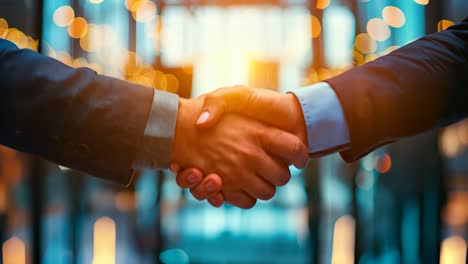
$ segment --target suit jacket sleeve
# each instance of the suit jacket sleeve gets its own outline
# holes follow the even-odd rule
[[[457,121],[467,116],[468,106],[468,17],[463,22],[444,31],[426,36],[393,52],[374,61],[353,69],[327,81],[335,91],[343,108],[350,134],[351,146],[348,150],[341,152],[342,157],[347,161],[353,161],[362,157],[377,147],[391,142],[402,137],[414,135],[435,127],[446,125]]]
[[[20,50],[10,42],[0,39],[0,144],[22,151],[38,155],[68,167],[123,184],[128,184],[133,172],[132,166],[138,146],[142,140],[153,98],[153,89],[139,86],[120,80],[99,75],[87,68],[74,69],[52,59],[29,50]]]

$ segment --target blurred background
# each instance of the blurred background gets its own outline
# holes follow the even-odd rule
[[[466,263],[468,232],[468,119],[444,129],[401,141],[377,150],[354,164],[345,164],[337,154],[318,160],[311,160],[305,170],[291,169],[293,176],[290,183],[280,189],[272,201],[258,203],[252,210],[242,210],[226,205],[219,209],[212,208],[204,202],[199,202],[177,187],[173,175],[167,171],[142,171],[127,190],[95,178],[0,146],[0,226],[1,262],[7,264],[40,263],[50,264],[209,263],[436,263],[452,264]],[[179,94],[184,97],[194,97],[222,86],[242,84],[285,92],[290,89],[315,83],[390,52],[426,34],[442,30],[468,16],[468,0],[171,0],[0,0],[0,36],[16,43],[19,47],[32,49],[75,67],[89,67],[100,73]]]

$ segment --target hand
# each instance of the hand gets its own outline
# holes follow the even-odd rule
[[[257,199],[269,200],[275,193],[275,187],[286,184],[290,178],[288,165],[307,155],[307,148],[299,138],[291,134],[245,117],[226,114],[210,129],[201,129],[195,125],[205,98],[199,98],[192,100],[180,99],[179,110],[174,143],[172,160],[184,168],[198,168],[205,175],[216,173],[223,183],[222,193],[227,202],[242,208],[250,208],[255,204]],[[192,193],[197,199],[197,192],[192,189]],[[219,184],[219,180],[213,184]]]
[[[221,118],[224,113],[236,113],[256,119],[285,130],[297,135],[302,140],[304,144],[307,144],[307,133],[305,123],[300,104],[293,94],[289,94],[283,95],[269,90],[261,89],[255,89],[239,86],[228,88],[222,88],[204,96],[204,104],[196,124],[201,127],[209,127],[215,124]],[[215,207],[221,206],[224,200],[223,196],[219,191],[222,187],[222,178],[215,174],[211,174],[204,178],[199,170],[192,168],[180,172],[177,176],[177,181],[180,187],[185,188],[191,188],[192,193],[199,199],[207,199]],[[303,167],[307,161],[307,156],[296,160],[292,163],[298,167]],[[199,175],[198,181],[188,182],[188,175]],[[180,168],[175,162],[170,166],[174,172],[178,173]]]

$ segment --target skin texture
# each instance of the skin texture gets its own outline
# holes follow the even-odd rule
[[[248,117],[272,126],[269,129],[278,133],[276,129],[281,129],[297,136],[305,147],[307,143],[307,132],[300,104],[293,94],[280,94],[266,89],[256,89],[240,86],[228,88],[221,88],[203,97],[203,105],[197,113],[198,118],[196,122],[201,131],[209,131],[215,126],[223,123],[225,118],[229,119],[234,114]],[[200,200],[208,199],[209,203],[216,207],[221,206],[225,200],[237,205],[236,197],[226,197],[227,191],[231,189],[232,181],[227,181],[215,170],[204,174],[200,167],[187,165],[182,167],[175,161],[171,166],[172,170],[177,173],[177,182],[181,188],[190,188],[193,195]],[[308,159],[307,148],[304,153],[293,156],[289,154],[288,165],[293,164],[297,167],[304,167]],[[270,143],[262,145],[267,147],[271,144],[275,145],[283,143],[287,145],[291,143],[277,136],[272,136],[265,132],[261,136]],[[277,168],[265,166],[257,172],[267,181],[276,174]],[[282,149],[278,147],[268,153],[272,155],[280,155],[288,147],[283,145]],[[252,174],[245,174],[243,178],[237,179],[248,181]],[[248,195],[260,198],[252,189]],[[243,137],[238,137],[239,140],[233,141],[234,145],[243,141]],[[271,191],[262,197],[270,199]],[[249,121],[254,126],[260,126],[252,120]],[[235,133],[243,133],[239,131]]]
[[[206,98],[202,97],[197,99],[189,100],[181,99],[174,142],[172,159],[179,168],[197,168],[198,172],[191,171],[185,178],[177,178],[178,185],[189,183],[193,196],[198,199],[207,199],[206,190],[213,194],[208,198],[216,205],[225,201],[241,208],[250,208],[254,206],[257,199],[267,200],[272,198],[276,191],[276,186],[281,186],[287,183],[290,178],[288,166],[299,158],[307,156],[307,149],[300,137],[244,116],[225,113],[211,128],[201,128],[195,124]],[[190,184],[199,179],[203,179],[203,186],[199,184]],[[209,176],[204,178],[203,174]]]

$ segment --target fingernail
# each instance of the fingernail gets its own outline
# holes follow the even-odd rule
[[[198,183],[199,179],[198,180],[198,175],[197,175],[193,173],[191,174],[187,177],[187,178],[190,184],[193,184]]]
[[[205,186],[205,190],[209,193],[211,193],[215,191],[216,191],[217,187],[213,180],[209,180],[206,184]]]
[[[197,124],[201,124],[206,122],[209,118],[210,117],[210,113],[208,111],[204,111],[199,117],[197,121]]]

